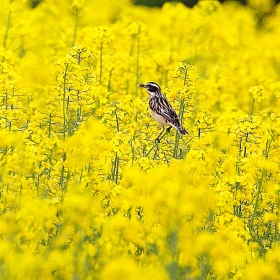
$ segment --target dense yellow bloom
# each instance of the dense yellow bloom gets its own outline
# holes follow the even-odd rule
[[[200,1],[192,10],[179,3],[167,3],[161,8],[136,7],[128,1],[46,0],[41,2],[4,0],[1,7],[0,32],[0,213],[0,274],[3,279],[223,279],[280,279],[279,260],[280,119],[279,115],[280,95],[280,24],[279,7],[273,8],[273,1],[266,0],[250,1],[248,8],[232,3],[221,4],[217,1]],[[140,82],[157,81],[190,134],[183,137],[173,129],[159,141],[154,141],[161,130],[148,111],[148,95],[138,87]]]

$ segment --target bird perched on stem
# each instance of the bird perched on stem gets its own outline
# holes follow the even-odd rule
[[[165,97],[161,92],[161,88],[160,87],[157,83],[153,82],[149,82],[145,84],[140,84],[139,87],[142,87],[146,89],[149,95],[149,106],[153,117],[162,127],[166,125],[167,125],[171,126],[167,129],[169,131],[171,127],[173,127],[179,131],[182,135],[188,134],[188,131],[181,125],[178,117],[175,111]],[[156,139],[159,139],[159,135],[158,138]]]

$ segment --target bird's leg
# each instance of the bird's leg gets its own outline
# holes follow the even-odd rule
[[[169,126],[166,130],[166,133],[170,133],[170,131],[172,127],[173,126]]]
[[[163,138],[161,137],[160,139],[160,137],[163,133],[165,131],[164,127],[161,132],[157,137],[155,140],[156,145],[157,144],[161,142],[159,141]],[[164,133],[164,135],[165,135],[165,134]]]
[[[170,133],[170,131],[172,127],[173,126],[169,126],[165,131],[164,127],[163,129],[159,135],[155,140],[156,143],[160,143],[160,140],[168,133]],[[165,132],[164,134],[162,133]]]

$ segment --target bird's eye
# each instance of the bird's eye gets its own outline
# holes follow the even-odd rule
[[[149,91],[152,92],[156,92],[157,88],[158,87],[152,86],[150,84],[149,89]]]

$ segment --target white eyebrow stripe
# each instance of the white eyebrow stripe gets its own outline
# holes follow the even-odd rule
[[[153,82],[148,82],[147,85],[149,85],[157,87],[159,89],[160,89],[159,85],[157,83]]]

